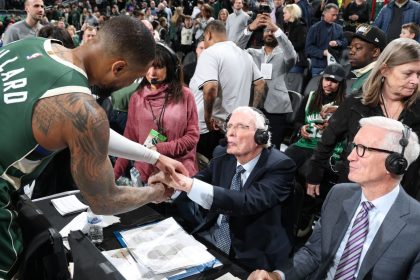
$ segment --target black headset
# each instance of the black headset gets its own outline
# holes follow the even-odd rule
[[[181,66],[180,62],[177,55],[176,54],[170,47],[162,43],[158,42],[156,43],[156,47],[160,47],[169,53],[170,56],[172,61],[175,68],[174,78],[175,80],[179,80],[179,70]]]
[[[404,128],[402,132],[402,137],[399,141],[399,145],[403,148],[402,149],[401,153],[394,152],[392,153],[386,158],[385,163],[386,170],[393,174],[398,175],[402,175],[405,173],[408,166],[408,163],[404,156],[404,152],[409,142],[409,138],[410,136],[411,130],[412,129],[405,125],[404,124]]]
[[[262,111],[254,107],[250,107],[252,110],[256,112],[264,118],[264,125],[268,128],[266,129],[262,129],[260,128],[256,129],[254,136],[254,141],[259,145],[264,145],[268,143],[270,137],[269,130],[269,121]],[[225,124],[226,124],[226,126],[230,119],[232,114],[229,114],[226,119]]]

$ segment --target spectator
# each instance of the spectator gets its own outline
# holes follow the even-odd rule
[[[361,93],[362,87],[376,63],[377,59],[387,44],[387,41],[385,33],[377,27],[365,24],[361,24],[352,35],[350,39],[349,52],[349,60],[352,70],[352,74],[357,80],[352,84],[350,92],[353,93]]]
[[[400,37],[399,36],[402,25],[408,23],[412,22],[420,25],[420,5],[418,2],[411,0],[393,0],[383,7],[374,21],[374,25],[377,26],[385,32],[387,36],[388,42]]]
[[[379,116],[360,119],[360,128],[353,140],[351,152],[348,157],[351,166],[349,177],[355,184],[350,183],[337,185],[331,190],[323,206],[321,220],[315,224],[314,231],[309,240],[294,256],[292,268],[272,273],[264,271],[254,271],[247,280],[296,279],[414,279],[420,270],[418,261],[420,257],[420,240],[416,237],[420,229],[418,221],[420,217],[420,204],[409,196],[400,186],[402,176],[396,170],[403,165],[408,166],[419,156],[419,146],[417,134],[409,132],[411,129],[392,119]]]
[[[200,140],[198,144],[197,151],[208,158],[211,158],[214,148],[218,145],[218,141],[225,136],[221,130],[228,115],[238,106],[245,106],[251,103],[256,106],[263,102],[264,88],[264,81],[260,72],[249,54],[242,50],[233,43],[227,40],[226,29],[222,22],[218,21],[213,21],[208,24],[204,33],[204,44],[206,49],[201,55],[198,61],[196,70],[190,83],[191,89],[194,93],[199,114],[200,128]],[[251,86],[254,85],[254,97],[251,101]]]
[[[274,9],[271,11],[270,16],[273,22],[283,30],[283,25],[284,23],[283,16],[284,0],[275,0],[273,1],[274,5]]]
[[[297,113],[295,127],[298,132],[299,137],[296,143],[292,144],[286,149],[285,154],[294,160],[298,171],[296,174],[297,182],[296,187],[303,187],[307,184],[300,174],[306,174],[305,163],[307,164],[314,151],[319,140],[328,124],[329,118],[341,104],[344,100],[346,91],[345,69],[339,64],[330,64],[326,68],[320,80],[316,91],[312,91],[305,96]],[[318,205],[322,200],[316,200],[309,196],[303,195],[303,197],[296,197],[294,201],[299,201],[302,208],[299,213],[297,237],[302,237],[306,236],[312,228],[312,222],[317,211]],[[345,147],[345,143],[341,142],[334,147],[332,158],[335,160],[339,159],[342,152]],[[324,199],[330,188],[330,184],[325,184],[321,190],[322,197]],[[305,189],[295,191],[296,194],[305,194]],[[330,175],[335,178],[335,173]]]
[[[199,139],[197,111],[193,95],[187,87],[183,86],[183,78],[181,66],[175,53],[159,43],[156,50],[156,56],[152,66],[148,71],[139,88],[131,97],[128,109],[128,117],[124,136],[133,141],[137,142],[179,161],[186,167],[190,176],[194,175],[197,171],[196,158],[196,145]],[[142,182],[146,182],[151,174],[156,171],[155,166],[142,162],[135,162],[134,166],[140,173]],[[125,174],[129,161],[120,157],[116,162],[114,169],[115,179]]]
[[[198,40],[203,34],[205,29],[209,22],[213,21],[214,19],[212,16],[212,9],[210,5],[208,4],[203,4],[201,8],[201,12],[200,15],[195,18],[194,23],[195,40]]]
[[[243,30],[247,27],[250,17],[247,13],[243,11],[243,0],[235,0],[233,4],[233,6],[234,12],[229,15],[226,22],[227,39],[236,43],[237,43],[239,38],[241,37]]]
[[[80,44],[81,45],[85,44],[89,41],[93,39],[93,37],[95,37],[97,33],[97,29],[95,27],[91,26],[87,26],[83,33],[82,40]]]
[[[183,26],[184,17],[183,12],[183,8],[178,6],[175,10],[174,15],[172,16],[170,24],[169,29],[170,44],[172,49],[176,52],[178,52],[180,47],[181,41],[181,33]],[[191,38],[193,38],[192,35]]]
[[[84,24],[87,24],[89,26],[95,26],[95,27],[99,25],[99,22],[97,17],[93,14],[91,9],[89,9],[85,18]]]
[[[73,25],[69,25],[67,28],[67,30],[69,33],[72,39],[73,43],[75,47],[79,46],[80,42],[79,41],[79,37],[77,33],[76,29]]]
[[[209,212],[203,215],[203,220],[193,231],[203,237],[249,270],[261,267],[273,269],[286,266],[292,246],[292,203],[294,164],[290,159],[276,149],[270,148],[270,134],[268,130],[268,123],[262,113],[249,107],[238,107],[232,113],[226,124],[227,148],[227,153],[219,157],[213,159],[208,167],[198,173],[193,179],[183,176],[179,185],[172,180],[165,180],[161,174],[151,178],[150,182],[161,182],[186,192],[181,194],[175,203],[185,208],[186,203],[192,205],[192,209],[198,208],[198,204]],[[197,219],[198,215],[192,218]]]
[[[181,32],[181,42],[180,51],[185,55],[192,51],[194,48],[194,43],[193,45],[194,40],[193,35],[193,21],[191,17],[192,16],[184,16],[184,23]]]
[[[204,3],[202,0],[197,0],[196,5],[197,6],[194,6],[191,16],[194,19],[196,19],[199,14],[201,13],[202,9],[202,7]]]
[[[355,32],[356,29],[360,24],[365,23],[369,23],[369,15],[370,9],[366,2],[366,0],[356,0],[351,2],[350,2],[348,6],[344,9],[343,13],[344,25],[344,30],[347,31]]]
[[[297,54],[297,62],[289,72],[292,73],[303,73],[305,68],[308,67],[308,63],[307,58],[305,51],[305,47],[307,32],[307,28],[305,23],[301,19],[301,10],[298,5],[294,4],[288,4],[283,8],[284,32],[288,37],[292,44]]]
[[[401,38],[393,41],[386,47],[379,57],[369,76],[364,84],[362,97],[358,96],[351,96],[345,100],[330,119],[328,126],[325,130],[318,144],[310,163],[309,173],[307,177],[308,187],[308,195],[319,195],[319,183],[329,179],[324,174],[329,165],[333,150],[337,143],[346,140],[351,144],[358,129],[358,122],[362,117],[377,116],[383,116],[397,120],[411,126],[416,133],[420,133],[420,118],[418,114],[420,110],[420,105],[418,101],[420,94],[418,74],[420,70],[420,44],[410,39]],[[401,183],[408,194],[415,198],[420,189],[420,171],[419,160],[416,160],[406,172]],[[345,150],[340,161],[333,165],[334,170],[338,170],[339,182],[347,182],[348,164],[345,160],[350,151]]]
[[[168,15],[165,10],[165,5],[163,3],[159,3],[158,5],[156,15],[157,13],[157,19],[161,19],[159,18],[164,17],[166,20],[168,17]]]
[[[150,10],[151,14],[153,17],[153,19],[156,19],[157,17],[157,10],[156,6],[155,1],[151,0],[153,1],[150,1]]]
[[[20,21],[13,24],[8,27],[3,35],[3,44],[6,45],[10,43],[24,38],[31,37],[35,37],[37,33],[42,27],[41,21],[44,15],[44,2],[41,0],[25,0],[25,10],[27,15],[25,20]]]
[[[167,1],[165,0],[163,1],[162,2],[163,6],[164,4],[164,11],[166,12],[167,16],[167,20],[169,23],[173,15],[172,12],[171,8],[169,7]]]
[[[197,46],[195,50],[195,55],[194,59],[191,60],[191,62],[184,64],[183,71],[184,69],[184,83],[189,86],[192,77],[193,77],[196,67],[198,58],[204,50],[205,49],[203,40],[202,40],[197,43]],[[185,61],[187,57],[184,58],[184,63],[187,62]],[[200,106],[202,107],[203,103],[201,102]],[[192,83],[190,87],[193,87]],[[199,108],[198,104],[197,105]]]
[[[408,24],[403,24],[401,30],[400,38],[406,38],[415,39],[413,40],[419,41],[420,28],[418,24],[412,23],[406,23]]]
[[[265,102],[259,105],[270,122],[272,137],[272,143],[279,149],[283,140],[287,112],[288,113],[292,112],[291,102],[285,82],[285,76],[293,66],[295,64],[297,56],[292,44],[282,30],[273,22],[268,14],[259,14],[255,20],[250,24],[249,29],[255,30],[260,27],[264,28],[263,39],[264,46],[260,49],[248,48],[247,50],[251,55],[256,65],[260,68],[266,83],[267,89]],[[249,39],[253,33],[244,28],[244,35],[245,39]]]
[[[218,14],[218,20],[222,21],[226,26],[227,19],[229,15],[228,10],[224,8],[220,10]]]
[[[312,16],[311,9],[309,5],[308,0],[294,0],[295,4],[296,4],[301,8],[302,14],[302,18],[306,24],[308,29],[312,26]],[[336,4],[337,10],[338,12],[338,7]],[[324,8],[322,11],[323,11],[326,9]],[[327,6],[326,4],[325,7]]]
[[[343,36],[343,28],[338,24],[334,22],[337,18],[339,9],[337,5],[333,4],[327,4],[323,12],[323,19],[310,27],[306,40],[306,45],[305,49],[307,54],[311,60],[312,76],[319,75],[324,70],[327,65],[327,57],[331,55],[330,49],[341,50],[347,47],[347,43]]]

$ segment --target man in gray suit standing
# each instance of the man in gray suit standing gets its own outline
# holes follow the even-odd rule
[[[357,184],[348,183],[336,185],[329,193],[324,203],[320,220],[315,226],[314,231],[307,243],[293,257],[293,267],[288,271],[279,271],[269,272],[261,270],[254,271],[247,279],[335,279],[420,279],[420,239],[418,235],[420,231],[420,203],[409,197],[400,185],[402,175],[407,168],[419,155],[418,136],[398,121],[382,117],[371,117],[360,120],[361,128],[354,138],[353,149],[348,157],[350,169],[349,179]]]
[[[264,104],[259,105],[266,116],[269,120],[272,133],[272,142],[278,149],[282,143],[287,113],[292,112],[291,102],[285,82],[285,77],[287,73],[296,63],[297,55],[292,44],[286,35],[272,20],[269,14],[258,14],[256,19],[244,30],[238,41],[238,46],[245,47],[253,32],[260,28],[264,28],[263,39],[264,46],[260,49],[248,48],[247,51],[252,56],[255,63],[259,68],[266,83],[266,98]]]

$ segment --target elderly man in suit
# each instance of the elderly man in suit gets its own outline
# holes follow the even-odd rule
[[[254,271],[248,279],[353,279],[420,279],[420,240],[417,236],[420,231],[420,203],[409,197],[400,185],[402,175],[407,168],[419,155],[418,137],[401,123],[395,120],[377,116],[359,120],[361,128],[354,138],[353,149],[348,157],[350,169],[349,179],[354,182],[337,185],[331,190],[324,203],[320,220],[315,226],[314,232],[304,247],[295,254],[292,268],[284,272]]]
[[[259,68],[266,83],[266,97],[264,104],[260,104],[270,123],[272,134],[272,142],[278,149],[282,143],[287,113],[293,112],[291,102],[285,82],[285,76],[295,64],[297,59],[297,55],[292,44],[285,33],[274,23],[269,14],[259,14],[256,18],[243,32],[239,40],[238,44],[242,47],[246,46],[248,41],[255,30],[262,28],[264,29],[263,38],[264,47],[258,49],[250,48],[247,49],[248,53],[252,56],[255,63]]]
[[[260,267],[271,268],[284,267],[292,247],[293,201],[293,181],[295,166],[292,160],[276,149],[270,148],[270,135],[267,121],[260,111],[250,107],[238,107],[231,115],[226,125],[227,147],[227,154],[213,158],[208,167],[197,174],[193,179],[180,175],[181,182],[175,182],[161,173],[152,178],[149,182],[162,182],[185,192],[174,201],[184,207],[187,202],[194,203],[209,211],[202,222],[194,231],[212,243],[231,257],[249,269]]]

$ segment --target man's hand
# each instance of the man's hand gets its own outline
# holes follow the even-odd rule
[[[264,270],[255,270],[255,271],[251,273],[247,279],[250,280],[282,280],[279,274],[273,272],[269,272]]]
[[[324,50],[323,53],[324,56],[328,56],[329,53],[328,50]]]
[[[270,16],[268,15],[269,16],[265,16],[266,29],[270,30],[272,33],[274,37],[274,33],[279,29],[277,25],[273,22]]]
[[[155,191],[156,189],[157,198],[152,202],[155,203],[159,203],[163,202],[168,201],[174,192],[174,189],[166,187],[161,183],[153,183],[155,184],[150,184],[149,187],[154,189]]]
[[[248,26],[248,30],[251,31],[251,32],[256,30],[261,27],[265,27],[267,23],[266,16],[267,15],[262,14],[258,14],[253,22]]]
[[[315,198],[315,197],[320,195],[320,188],[319,190],[320,185],[318,184],[309,184],[308,182],[307,187],[307,194],[310,196]]]
[[[179,176],[179,173],[188,176],[189,174],[187,170],[183,165],[183,164],[175,160],[161,154],[158,159],[158,160],[155,165],[160,170],[171,177],[177,182],[181,180]]]
[[[338,45],[337,41],[333,40],[334,41],[330,41],[329,44],[330,47],[337,47]]]
[[[191,190],[193,180],[190,178],[181,174],[176,174],[179,178],[179,180],[175,180],[170,176],[169,176],[163,172],[158,172],[160,173],[154,174],[155,175],[149,177],[148,182],[148,184],[162,183],[169,187],[173,188],[177,190],[188,192]]]

